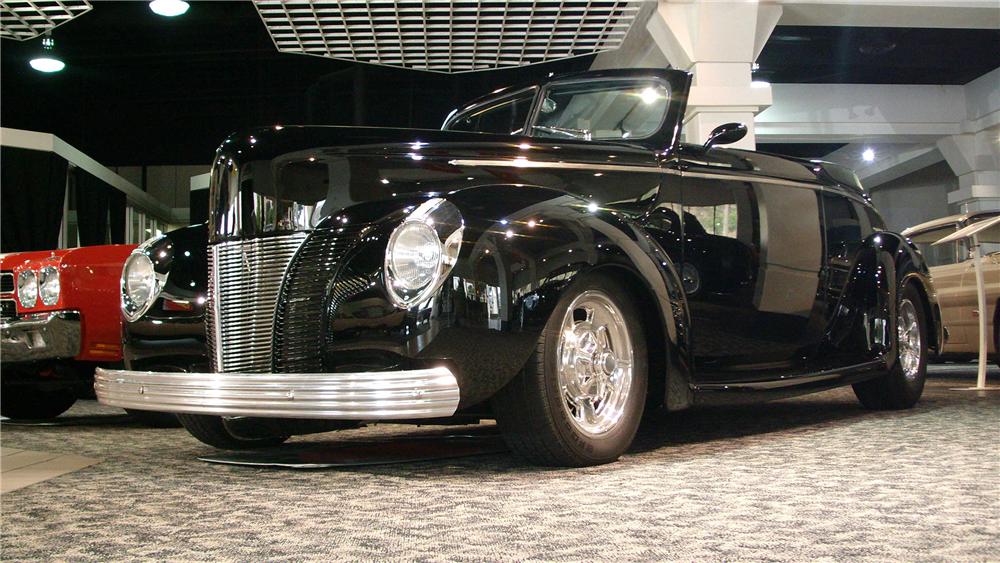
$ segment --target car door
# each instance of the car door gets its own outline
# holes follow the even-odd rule
[[[969,332],[975,323],[971,317],[976,301],[974,271],[971,280],[971,286],[967,286],[965,278],[972,268],[972,263],[962,259],[968,252],[965,241],[957,241],[935,246],[933,243],[956,231],[959,226],[956,222],[911,235],[910,240],[916,244],[928,265],[933,281],[941,311],[942,323],[948,334],[947,341],[942,350],[943,354],[958,353],[971,353],[976,351],[978,329],[973,333]]]
[[[822,244],[818,190],[764,179],[715,173],[706,171],[690,172],[681,180],[683,208],[683,273],[692,322],[692,347],[698,380],[711,383],[761,381],[790,377],[807,373],[822,337],[822,314],[817,302],[821,280]]]

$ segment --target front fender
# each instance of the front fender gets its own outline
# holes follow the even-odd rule
[[[681,383],[667,386],[683,390],[679,400],[687,400],[687,315],[680,283],[667,254],[624,213],[611,208],[596,208],[586,200],[556,190],[522,185],[494,185],[463,190],[446,196],[463,214],[465,229],[458,261],[434,297],[424,304],[404,311],[392,305],[381,276],[386,244],[400,217],[394,215],[373,225],[347,257],[329,289],[325,305],[323,368],[328,370],[387,369],[390,365],[450,362],[461,376],[461,407],[473,406],[491,397],[520,371],[535,349],[540,334],[567,287],[582,273],[600,270],[612,272],[635,287],[640,309],[653,313],[643,320],[651,334],[663,335],[649,345],[670,360],[651,363],[679,376]]]

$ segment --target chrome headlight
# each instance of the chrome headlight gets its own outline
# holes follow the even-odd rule
[[[386,250],[384,271],[388,293],[395,305],[406,308],[426,300],[439,288],[454,265],[459,254],[464,226],[460,212],[454,205],[444,199],[436,198],[428,201],[418,207],[392,232]]]
[[[38,271],[38,292],[42,302],[45,306],[50,306],[54,305],[58,302],[60,293],[60,277],[58,268],[54,266],[47,266]]]
[[[36,275],[34,271],[28,270],[23,270],[18,274],[17,283],[17,293],[20,303],[23,307],[30,308],[36,306],[38,297],[38,288]]]
[[[161,237],[157,237],[148,241],[132,252],[126,261],[121,275],[121,309],[126,318],[130,321],[135,321],[147,312],[159,295],[166,281],[166,275],[157,273],[153,263],[146,253],[147,248]]]

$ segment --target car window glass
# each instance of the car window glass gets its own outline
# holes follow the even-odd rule
[[[834,194],[824,194],[823,201],[828,260],[849,260],[860,246],[863,236],[863,230],[857,207],[846,197]]]
[[[912,235],[909,239],[918,247],[929,267],[940,266],[956,263],[961,257],[957,242],[934,246],[933,243],[956,231],[957,225],[948,225],[941,228]]]
[[[684,265],[681,272],[686,291],[691,299],[725,296],[729,298],[752,298],[754,280],[756,273],[755,259],[759,252],[760,237],[755,208],[756,200],[752,190],[746,183],[693,179],[685,184],[683,196],[684,206],[680,219],[685,245]]]
[[[570,138],[590,140],[615,140],[640,139],[651,136],[658,131],[667,110],[669,96],[666,86],[655,80],[632,80],[570,83],[554,85],[547,90],[531,132],[533,136],[551,138]]]
[[[448,125],[447,130],[486,133],[504,135],[515,135],[523,133],[533,99],[534,92],[533,90],[489,106],[473,110],[466,114],[460,116]]]
[[[875,232],[887,231],[887,228],[882,218],[874,208],[866,206],[863,207],[871,228]]]

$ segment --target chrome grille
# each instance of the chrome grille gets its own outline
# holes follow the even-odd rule
[[[249,240],[218,243],[210,248],[208,293],[211,301],[206,317],[209,334],[209,350],[214,372],[252,372],[263,373],[271,371],[272,342],[276,305],[286,269],[307,235],[302,233]]]
[[[0,293],[14,293],[15,283],[14,276],[12,272],[0,272]]]

